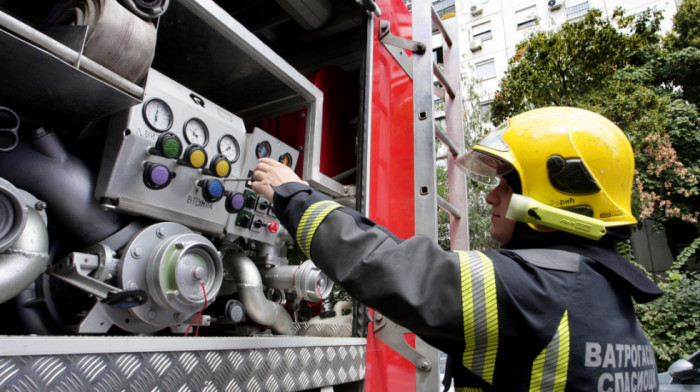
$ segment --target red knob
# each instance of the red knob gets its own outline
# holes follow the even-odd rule
[[[278,230],[278,223],[273,221],[273,222],[268,223],[268,226],[267,224],[268,230],[272,233],[276,233]]]

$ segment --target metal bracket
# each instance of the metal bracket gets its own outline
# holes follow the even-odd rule
[[[67,282],[99,298],[103,299],[108,297],[110,293],[118,293],[123,290],[93,278],[87,275],[99,269],[100,264],[99,256],[93,254],[73,252],[57,263],[49,266],[48,271],[49,274]]]
[[[413,364],[421,371],[430,372],[432,368],[430,360],[408,344],[404,338],[404,334],[412,332],[388,319],[375,310],[374,313],[374,333],[377,338],[390,347]]]
[[[426,50],[426,45],[422,43],[393,35],[390,30],[390,22],[387,20],[380,20],[379,36],[379,40],[385,47],[412,80],[413,78],[413,68],[411,60],[408,56],[404,49],[409,50],[417,54],[424,54]]]

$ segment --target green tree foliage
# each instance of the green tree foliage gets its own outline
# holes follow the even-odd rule
[[[668,37],[668,45],[671,50],[680,50],[687,47],[691,47],[700,48],[700,25],[697,18],[700,13],[700,2],[696,0],[685,0],[680,6],[678,12],[674,17],[674,22],[673,31],[675,32]]]
[[[700,311],[700,277],[696,274],[682,271],[687,261],[697,252],[700,245],[700,238],[698,238],[680,253],[668,274],[669,278],[659,283],[660,288],[665,292],[664,296],[649,303],[635,305],[636,311],[643,326],[656,352],[657,364],[660,371],[666,370],[671,363],[678,359],[688,357],[700,348]]]
[[[697,35],[700,16],[700,0],[685,0],[675,17],[674,32],[664,40],[659,33],[661,13],[648,11],[636,16],[625,16],[621,10],[616,10],[611,20],[604,18],[599,10],[592,10],[582,21],[564,24],[559,31],[535,32],[526,40],[520,43],[496,94],[492,108],[492,118],[496,124],[516,114],[533,108],[557,105],[580,107],[595,111],[609,118],[626,132],[634,148],[637,172],[633,209],[640,219],[652,218],[662,226],[680,220],[697,225],[700,201],[698,182],[700,175],[700,92],[700,52]]]

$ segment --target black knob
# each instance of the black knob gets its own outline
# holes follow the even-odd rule
[[[258,198],[254,195],[250,195],[250,194],[246,196],[245,201],[245,207],[249,209],[253,209],[255,206],[257,199]]]
[[[100,302],[119,309],[127,309],[144,304],[148,299],[147,293],[143,290],[138,289],[136,290],[129,290],[116,293],[111,292]]]
[[[250,227],[250,223],[251,219],[248,215],[243,215],[242,217],[241,215],[238,221],[239,226],[243,227],[248,228]]]

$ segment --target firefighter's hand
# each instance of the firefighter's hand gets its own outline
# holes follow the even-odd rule
[[[265,197],[272,202],[274,193],[272,186],[276,186],[290,182],[297,182],[309,185],[300,179],[292,169],[281,163],[275,160],[267,158],[260,158],[253,174],[252,189],[257,193]]]

